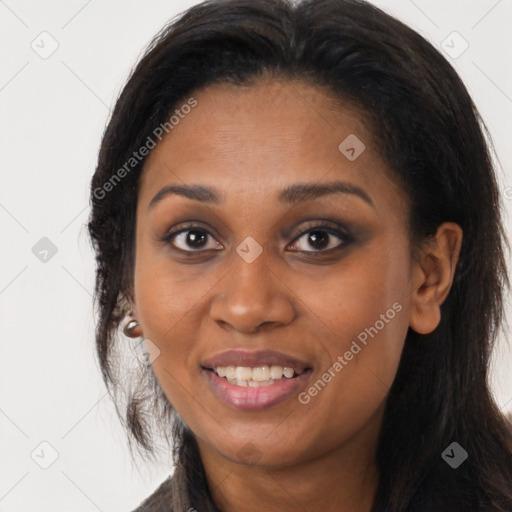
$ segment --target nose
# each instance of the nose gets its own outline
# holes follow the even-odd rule
[[[271,268],[265,250],[257,259],[249,263],[234,252],[232,259],[231,270],[219,284],[218,293],[214,298],[210,310],[210,314],[214,321],[225,329],[248,333],[254,333],[263,329],[285,325],[292,322],[296,314],[292,299],[293,293],[276,271]]]

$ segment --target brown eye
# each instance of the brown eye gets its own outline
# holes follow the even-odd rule
[[[347,233],[331,227],[323,225],[312,225],[309,230],[304,233],[294,240],[293,247],[297,250],[303,252],[326,252],[332,250],[339,249],[347,245],[352,241],[352,237]],[[337,237],[338,242],[335,241]]]
[[[326,249],[329,244],[331,235],[323,231],[312,231],[307,235],[309,235],[308,242],[314,248],[319,250]]]
[[[185,252],[196,252],[201,250],[218,249],[223,247],[217,242],[208,244],[209,239],[214,240],[213,236],[207,231],[196,226],[193,226],[188,229],[182,229],[166,236],[164,240],[167,243],[171,244],[172,247]]]

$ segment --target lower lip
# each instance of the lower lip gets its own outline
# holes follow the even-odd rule
[[[305,370],[302,374],[295,378],[282,378],[277,382],[267,386],[253,387],[239,386],[231,384],[225,379],[218,376],[214,371],[203,369],[203,371],[206,375],[206,379],[210,387],[219,400],[229,406],[243,410],[260,410],[275,405],[284,401],[292,395],[298,393],[299,389],[303,387],[305,382],[309,377],[311,373],[311,369]]]

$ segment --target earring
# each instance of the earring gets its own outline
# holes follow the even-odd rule
[[[133,319],[130,319],[123,329],[123,332],[125,336],[133,338],[140,336],[140,330],[138,330],[140,324],[137,320]]]

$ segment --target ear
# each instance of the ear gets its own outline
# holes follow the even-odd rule
[[[412,280],[413,286],[409,324],[412,329],[421,334],[429,334],[439,325],[441,317],[440,307],[447,297],[451,288],[455,272],[456,265],[460,254],[463,232],[458,224],[451,222],[447,222],[440,225],[435,235],[420,249],[419,254],[413,263],[412,274]]]

